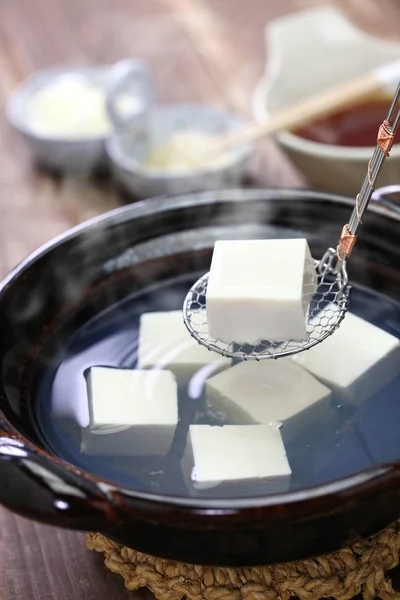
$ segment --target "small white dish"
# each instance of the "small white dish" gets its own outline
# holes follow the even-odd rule
[[[342,12],[331,6],[323,6],[315,9],[300,12],[272,21],[266,28],[267,63],[265,73],[255,90],[253,97],[253,114],[257,120],[264,120],[269,116],[314,94],[366,73],[375,68],[400,58],[400,45],[367,34],[353,25]],[[276,136],[278,143],[294,164],[306,177],[311,186],[343,193],[354,194],[358,192],[366,173],[367,165],[374,147],[348,147],[315,142],[300,137],[288,131],[280,131]],[[398,183],[400,175],[400,145],[394,145],[391,151],[391,158],[386,162],[379,179],[380,186]]]
[[[218,164],[208,170],[196,169],[169,170],[149,168],[145,165],[151,150],[164,147],[177,131],[195,131],[212,136],[235,130],[245,124],[238,116],[206,106],[198,105],[168,105],[164,106],[155,106],[147,112],[131,120],[126,127],[117,128],[114,133],[106,142],[106,148],[114,177],[124,189],[136,197],[145,198],[159,195],[185,193],[196,191],[238,187],[245,174],[247,165],[252,151],[252,145],[247,144],[229,152],[227,159],[223,164]]]
[[[40,90],[60,77],[67,75],[80,75],[90,83],[104,90],[104,97],[105,107],[109,87],[113,85],[113,78],[123,70],[125,64],[129,63],[131,73],[134,64],[137,74],[136,83],[140,83],[136,89],[140,102],[137,103],[137,111],[146,111],[152,98],[152,89],[149,71],[144,64],[134,59],[129,59],[112,66],[82,67],[76,66],[59,67],[37,72],[22,82],[10,97],[6,110],[8,119],[13,128],[22,136],[30,150],[34,160],[39,165],[52,170],[74,173],[85,174],[101,169],[107,164],[105,149],[105,141],[112,131],[113,127],[113,122],[110,116],[110,130],[105,133],[90,136],[58,135],[46,135],[39,133],[30,120],[27,113],[28,104],[35,95]]]

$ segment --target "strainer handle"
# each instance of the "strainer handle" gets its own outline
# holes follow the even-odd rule
[[[336,250],[337,256],[340,262],[345,261],[350,255],[357,239],[357,231],[362,222],[362,217],[367,209],[373,193],[375,189],[375,185],[382,166],[385,159],[389,155],[398,127],[400,119],[400,110],[396,110],[400,95],[400,82],[399,82],[386,118],[381,125],[378,132],[376,147],[368,165],[367,173],[360,191],[356,198],[355,206],[348,224],[343,227],[340,239]]]

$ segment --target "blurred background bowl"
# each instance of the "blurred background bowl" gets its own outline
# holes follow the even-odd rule
[[[85,175],[104,169],[108,163],[105,150],[105,142],[113,130],[112,117],[109,118],[109,129],[105,132],[90,135],[58,134],[53,135],[41,133],[30,120],[27,109],[29,103],[39,91],[63,76],[82,76],[83,80],[104,91],[104,106],[106,112],[106,104],[107,90],[113,79],[114,71],[118,75],[124,68],[126,62],[135,63],[136,69],[141,76],[142,86],[140,102],[137,102],[136,110],[140,112],[147,109],[152,93],[149,72],[145,64],[133,59],[128,59],[114,65],[90,67],[70,66],[38,71],[21,83],[10,97],[7,106],[7,117],[14,129],[22,136],[30,150],[35,163],[47,169]]]
[[[268,58],[265,73],[256,88],[253,97],[253,114],[257,120],[262,120],[275,113],[312,95],[350,80],[375,68],[400,58],[400,45],[369,35],[355,27],[341,12],[332,6],[324,6],[300,12],[271,21],[266,28],[265,33]],[[311,141],[288,131],[280,131],[276,136],[278,143],[294,165],[305,175],[309,184],[315,187],[353,195],[357,193],[365,176],[368,162],[373,152],[373,147],[351,147]],[[391,158],[385,164],[379,179],[380,186],[398,183],[400,175],[400,145],[394,145],[391,151]]]
[[[230,151],[222,162],[218,160],[207,169],[191,168],[176,170],[149,168],[146,163],[152,150],[164,147],[177,132],[187,131],[214,136],[235,130],[244,125],[244,121],[236,115],[206,106],[186,105],[154,106],[152,110],[133,119],[128,126],[116,130],[106,144],[107,151],[113,174],[116,180],[124,189],[135,197],[142,198],[166,194],[175,194],[205,190],[214,190],[238,186],[245,176],[248,162],[252,153],[253,146],[248,144]]]

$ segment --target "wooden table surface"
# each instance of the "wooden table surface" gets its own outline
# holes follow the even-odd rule
[[[21,0],[2,0],[0,7],[0,100],[2,107],[16,84],[35,70],[65,63],[107,63],[128,56],[139,56],[147,61],[153,71],[159,101],[206,101],[219,104],[249,116],[252,90],[263,71],[265,60],[263,28],[270,19],[292,11],[322,4],[319,0],[171,0]],[[25,148],[7,126],[2,109],[0,118],[0,276],[40,244],[78,222],[119,205],[122,201],[109,185],[69,179],[57,180],[33,170]],[[135,595],[126,591],[121,580],[103,568],[101,557],[85,551],[83,534],[64,531],[29,522],[0,508],[0,600],[48,600],[120,600]],[[352,20],[370,32],[392,39],[400,39],[400,3],[396,0],[338,0],[334,3],[343,9]],[[256,168],[261,184],[284,186],[303,185],[303,181],[271,142],[264,142]]]

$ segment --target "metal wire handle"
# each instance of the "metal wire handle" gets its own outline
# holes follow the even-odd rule
[[[350,255],[353,249],[357,239],[357,231],[362,222],[362,218],[369,204],[372,195],[375,189],[375,184],[384,161],[389,154],[393,144],[400,120],[400,108],[395,116],[396,109],[400,96],[400,82],[399,82],[386,118],[381,125],[378,133],[376,146],[373,154],[369,162],[366,176],[361,189],[356,198],[355,207],[348,223],[343,228],[340,240],[336,250],[337,256],[339,263],[344,262]],[[340,269],[340,263],[337,268]]]

